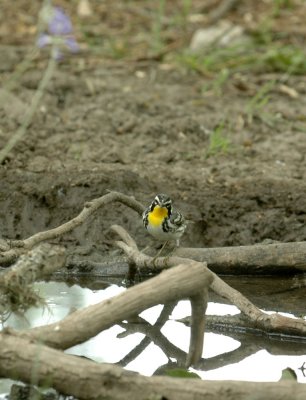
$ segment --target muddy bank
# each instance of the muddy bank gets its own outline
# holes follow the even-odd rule
[[[0,211],[2,238],[9,239],[23,239],[37,232],[55,227],[76,216],[81,210],[85,202],[105,194],[108,189],[121,191],[134,196],[144,204],[148,203],[157,191],[166,191],[173,197],[175,204],[185,215],[189,222],[188,229],[182,240],[183,245],[189,247],[210,247],[244,245],[274,240],[283,242],[294,241],[302,241],[306,239],[305,215],[306,211],[306,185],[290,180],[255,178],[236,179],[232,178],[230,182],[220,182],[207,183],[201,187],[199,179],[193,175],[185,178],[186,186],[184,192],[177,188],[177,179],[165,180],[163,172],[158,168],[153,182],[149,174],[129,171],[119,165],[104,165],[91,171],[79,167],[77,171],[64,168],[54,172],[47,171],[36,173],[19,169],[12,171],[2,171],[0,197]],[[145,246],[152,241],[143,228],[141,219],[135,212],[120,204],[115,204],[99,210],[94,218],[59,240],[76,251],[88,254],[97,253],[103,254],[111,249],[108,228],[114,223],[123,225],[137,240],[140,246]]]

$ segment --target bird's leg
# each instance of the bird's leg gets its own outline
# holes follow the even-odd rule
[[[156,259],[160,256],[165,247],[167,246],[169,242],[167,240],[162,246],[154,257],[152,261],[154,262],[152,263],[154,263]]]
[[[172,256],[174,251],[179,247],[180,239],[176,239],[175,245],[171,248],[169,252],[165,257],[167,263],[168,263],[168,259]]]
[[[152,247],[150,246],[146,246],[142,251],[142,253],[144,253],[149,249]]]

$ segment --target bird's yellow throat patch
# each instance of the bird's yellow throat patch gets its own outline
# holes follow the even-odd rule
[[[168,212],[167,208],[158,206],[155,206],[152,212],[149,213],[148,218],[149,223],[154,226],[158,226],[161,225],[164,219],[164,218],[168,216]]]

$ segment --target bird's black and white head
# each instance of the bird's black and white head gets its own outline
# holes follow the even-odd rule
[[[172,201],[168,195],[164,194],[157,194],[154,199],[151,205],[151,212],[157,206],[159,206],[161,208],[166,208],[168,211],[169,216],[172,212]]]

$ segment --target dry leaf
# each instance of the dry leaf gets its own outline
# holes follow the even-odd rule
[[[295,89],[283,84],[279,86],[279,88],[280,92],[288,95],[289,97],[294,98],[298,98],[299,96],[299,94]]]
[[[80,0],[78,4],[77,10],[77,14],[81,17],[88,17],[92,15],[92,10],[90,4],[88,0]]]

